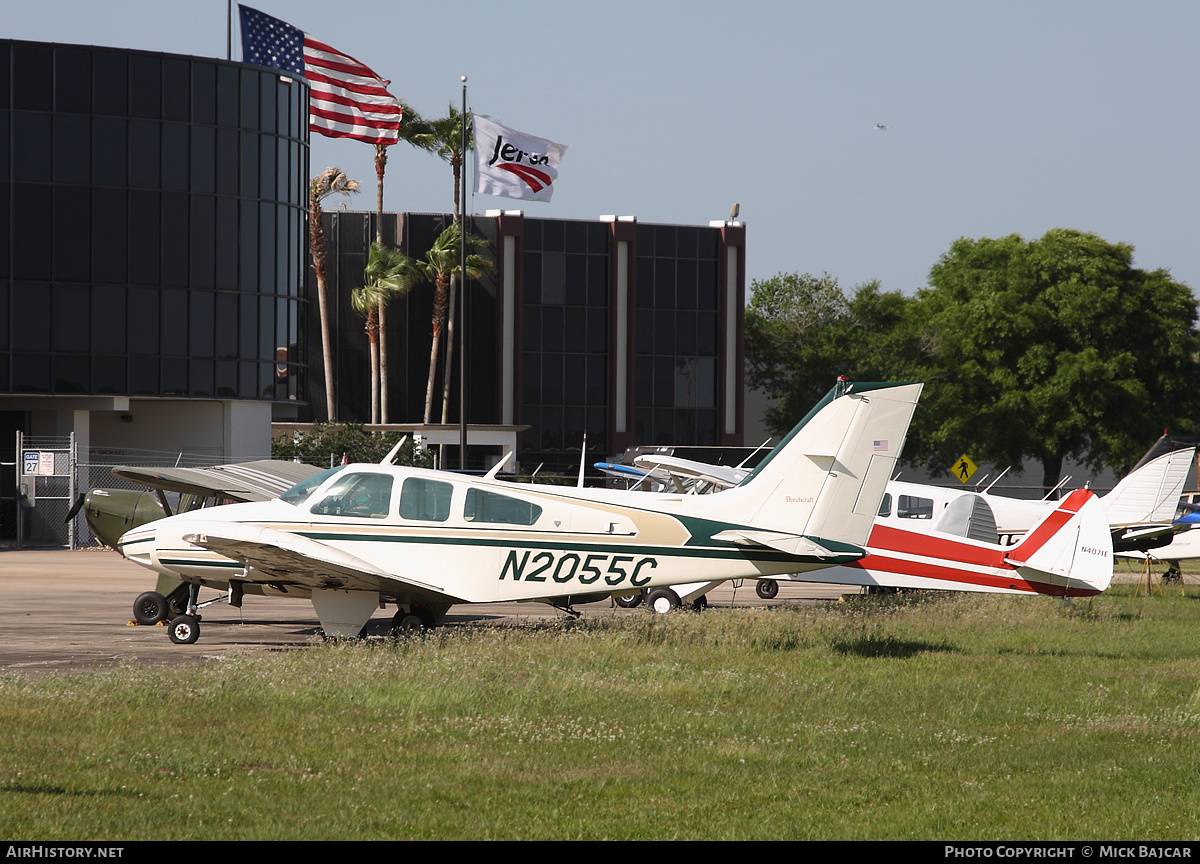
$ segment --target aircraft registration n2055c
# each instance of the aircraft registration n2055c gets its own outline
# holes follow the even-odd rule
[[[232,590],[249,582],[261,585],[266,593],[310,598],[326,636],[355,636],[382,603],[398,606],[392,625],[401,630],[434,625],[453,604],[520,600],[543,601],[570,610],[572,603],[696,579],[715,581],[809,571],[860,560],[889,478],[900,454],[921,384],[838,383],[741,485],[719,495],[703,496],[522,484],[391,465],[350,465],[318,474],[270,502],[229,505],[163,519],[124,534],[118,548],[129,559],[194,585],[189,613],[170,620],[168,634],[177,643],[194,642],[200,632],[194,607],[199,585]]]

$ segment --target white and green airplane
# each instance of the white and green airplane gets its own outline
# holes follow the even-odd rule
[[[861,559],[888,481],[895,468],[922,385],[839,382],[738,487],[709,496],[509,483],[490,475],[480,478],[386,464],[345,465],[311,477],[272,501],[229,505],[157,520],[122,535],[117,548],[128,559],[193,585],[188,612],[169,621],[169,637],[176,643],[193,643],[200,634],[195,600],[201,584],[238,595],[252,584],[267,594],[310,598],[326,636],[356,636],[380,605],[395,604],[395,630],[434,626],[453,604],[540,600],[570,611],[574,603],[685,582],[757,578],[847,564]]]

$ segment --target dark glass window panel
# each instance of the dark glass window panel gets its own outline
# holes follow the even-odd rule
[[[9,201],[11,189],[8,183],[0,183],[0,238],[6,238],[10,237],[11,225]],[[7,278],[10,274],[9,243],[0,239],[0,278]]]
[[[584,306],[587,302],[587,271],[586,256],[579,254],[566,254],[565,259],[565,302],[572,305]]]
[[[608,312],[604,309],[588,309],[586,316],[586,350],[590,353],[605,354],[608,350]]]
[[[128,392],[125,377],[126,358],[122,356],[106,356],[102,355],[93,357],[92,371],[93,375],[93,393],[123,394]]]
[[[541,278],[542,274],[542,255],[527,251],[523,256],[523,282],[522,289],[524,305],[538,304],[542,302]]]
[[[128,353],[132,355],[146,355],[155,356],[159,355],[160,335],[160,294],[157,288],[143,288],[131,287],[129,291],[127,316],[128,324]],[[154,389],[157,392],[157,382]]]
[[[542,247],[544,252],[565,252],[565,223],[542,220]]]
[[[654,312],[654,326],[652,350],[657,354],[676,354],[676,321],[675,314],[670,310]]]
[[[679,310],[676,314],[676,342],[675,351],[682,355],[695,355],[697,350],[696,333],[696,312],[688,310]]]
[[[267,200],[273,200],[276,196],[275,183],[276,177],[275,173],[276,153],[275,148],[272,143],[272,139],[267,136],[263,136],[260,142],[259,155],[259,184],[258,197]]]
[[[217,67],[216,72],[217,124],[224,127],[237,128],[239,120],[239,71],[237,67],[232,65],[222,65]]]
[[[217,288],[236,289],[238,282],[237,264],[238,260],[238,202],[230,198],[219,198],[216,202],[216,242],[215,283]]]
[[[716,378],[716,359],[712,357],[698,357],[695,361],[697,379],[696,392],[697,398],[696,407],[706,409],[715,408],[717,387]]]
[[[562,223],[565,230],[565,250],[574,253],[582,253],[587,251],[587,228],[590,223],[572,220]]]
[[[162,78],[160,58],[156,56],[140,55],[129,56],[130,72],[130,116],[140,118],[161,119]]]
[[[608,303],[608,290],[609,286],[608,273],[608,260],[606,256],[590,255],[587,261],[587,304],[594,307],[606,307]]]
[[[657,408],[652,412],[653,420],[652,443],[657,446],[661,446],[674,444],[681,440],[677,435],[675,428],[675,412],[670,409]]]
[[[129,380],[129,391],[131,395],[157,395],[161,393],[159,373],[159,364],[157,359],[130,358],[128,366]]]
[[[9,297],[10,293],[8,284],[0,281],[0,352],[9,350]],[[3,390],[6,383],[4,379],[0,378],[0,390]]]
[[[216,191],[222,195],[237,195],[239,190],[239,137],[236,130],[221,128],[217,130],[216,165]]]
[[[586,307],[571,306],[564,309],[564,340],[565,350],[580,352],[585,351],[587,326]]]
[[[696,354],[704,356],[712,356],[717,354],[718,334],[718,318],[716,312],[697,312],[697,329]]]
[[[0,111],[0,181],[9,181],[10,148],[9,144],[10,136],[10,113],[6,111]],[[0,52],[0,58],[4,54]]]
[[[676,226],[660,225],[654,228],[655,240],[655,254],[658,259],[676,258]]]
[[[189,234],[188,227],[188,199],[186,195],[173,193],[164,193],[161,200],[162,214],[161,248],[162,256],[162,283],[167,286],[187,287],[189,266],[188,245]]]
[[[6,110],[12,107],[9,100],[10,92],[11,46],[7,44],[0,44],[0,110]],[[0,387],[3,387],[4,379],[0,377]]]
[[[259,363],[258,368],[259,390],[259,398],[273,401],[276,397],[277,379],[275,367],[274,363]]]
[[[609,253],[611,230],[609,223],[586,223],[588,227],[587,252],[594,254],[605,255]]]
[[[523,223],[523,235],[519,243],[525,252],[538,252],[542,250],[542,220],[532,219],[525,219]]]
[[[255,70],[243,68],[240,71],[240,88],[241,92],[240,105],[240,127],[247,130],[259,130],[259,73]]]
[[[92,162],[93,184],[109,186],[127,186],[128,146],[127,120],[111,117],[95,117],[93,123],[93,145]]]
[[[276,205],[276,235],[274,239],[274,244],[276,255],[276,266],[274,291],[281,294],[295,293],[288,279],[291,272],[289,253],[289,219],[288,208],[283,205]]]
[[[718,277],[718,264],[712,264],[707,266],[700,266],[697,273],[697,299],[696,308],[703,310],[717,310],[718,304],[717,293]]]
[[[52,138],[51,115],[16,112],[13,115],[13,135],[12,150],[13,176],[21,182],[50,182],[52,174]]]
[[[635,288],[636,306],[640,309],[652,309],[654,305],[655,288],[654,267],[654,259],[638,256],[636,266],[636,284]]]
[[[193,289],[214,289],[214,273],[216,256],[215,239],[215,227],[216,199],[208,196],[191,195],[189,258],[189,284]]]
[[[190,63],[186,60],[167,56],[162,63],[163,117],[167,120],[186,122],[190,121]]]
[[[240,136],[240,195],[256,198],[258,195],[259,135],[249,132],[243,132]]]
[[[655,308],[662,310],[675,309],[675,261],[671,259],[657,259],[654,266],[655,280],[654,288]]]
[[[92,224],[92,280],[101,283],[127,283],[126,257],[128,249],[128,235],[127,192],[123,189],[106,189],[98,188],[93,191]]]
[[[563,412],[564,421],[563,438],[564,449],[576,450],[581,448],[586,430],[586,416],[584,408],[577,406],[566,406]]]
[[[259,72],[260,120],[259,128],[264,132],[273,134],[277,131],[276,120],[276,105],[278,81],[278,77],[275,73]]]
[[[570,353],[563,356],[563,384],[564,402],[568,404],[581,404],[585,398],[586,386],[586,368],[585,359],[586,355]]]
[[[674,402],[675,390],[675,363],[672,357],[655,356],[652,360],[654,385],[652,404],[656,407],[672,406]]]
[[[271,292],[275,281],[276,260],[272,252],[274,247],[275,233],[275,209],[273,205],[263,202],[259,208],[259,221],[258,291]],[[365,268],[365,260],[361,266]]]
[[[275,349],[274,357],[279,361],[281,352],[285,360],[288,345],[290,341],[288,321],[291,302],[281,297],[276,299],[276,309],[275,322],[276,328],[274,345]]]
[[[211,62],[200,60],[191,62],[191,90],[192,112],[191,120],[194,124],[216,125],[216,68]]]
[[[292,127],[290,118],[291,98],[292,91],[296,85],[292,84],[283,84],[282,90],[277,88],[276,92],[277,100],[276,129],[281,139],[288,135]],[[282,83],[281,79],[276,80]]]
[[[51,344],[51,292],[49,286],[44,284],[23,284],[19,283],[13,286],[12,297],[12,348],[17,351],[49,351]]]
[[[607,355],[589,355],[586,359],[586,404],[593,406],[606,406],[608,401],[607,393],[608,361]],[[592,425],[589,420],[589,429]]]
[[[223,399],[238,399],[237,363],[231,360],[217,360],[216,365],[216,397]]]
[[[12,391],[17,392],[49,393],[51,388],[51,369],[46,356],[41,353],[32,354],[14,353],[12,357]]]
[[[124,288],[115,286],[92,286],[91,291],[91,342],[93,352],[112,354],[122,354],[126,352],[126,320],[127,314]]]
[[[681,226],[676,228],[676,236],[677,246],[676,253],[678,258],[693,258],[697,257],[698,251],[698,236],[701,229],[693,227]]]
[[[647,406],[653,403],[653,363],[649,357],[643,357],[635,365],[634,373],[635,391],[635,404],[639,406]]]
[[[543,252],[542,256],[541,301],[544,305],[560,305],[564,303],[566,298],[566,269],[565,254],[556,252]]]
[[[697,309],[697,274],[695,261],[689,260],[680,260],[677,265],[676,272],[676,309]]]
[[[541,311],[539,307],[526,304],[522,311],[521,348],[526,351],[539,351],[541,347]]]
[[[588,451],[600,454],[609,453],[607,433],[607,410],[603,408],[588,408],[585,413],[588,433]]]
[[[188,362],[189,374],[189,395],[196,397],[213,397],[215,388],[214,379],[214,362],[210,360],[200,360],[193,358]]]
[[[55,110],[60,113],[92,114],[91,90],[92,72],[91,65],[92,61],[91,52],[62,47],[55,50],[55,62],[56,72],[54,80],[55,96]]]
[[[163,290],[161,294],[161,354],[168,356],[188,356],[188,293],[180,290]],[[166,371],[164,366],[164,388],[166,384]],[[186,386],[180,383],[180,387]]]
[[[52,256],[52,199],[48,187],[29,184],[17,183],[12,186],[13,212],[21,215],[11,225],[12,241],[12,275],[18,279],[50,279]]]
[[[215,193],[216,185],[215,171],[216,161],[216,130],[210,127],[200,126],[191,126],[191,152],[189,161],[191,178],[190,191],[204,193]]]
[[[12,391],[10,381],[10,356],[6,353],[0,353],[0,390]]]
[[[255,356],[261,360],[269,360],[274,361],[275,353],[274,298],[262,295],[259,299],[259,315],[258,352]],[[263,380],[260,374],[260,385]]]
[[[191,291],[189,295],[188,335],[189,343],[189,353],[191,357],[210,357],[214,356],[215,306],[215,295],[206,291]]]
[[[165,190],[187,191],[189,175],[189,126],[177,123],[163,123],[162,128],[162,185]]]
[[[563,413],[561,408],[542,408],[539,414],[539,418],[541,429],[541,445],[543,450],[563,450]]]
[[[188,395],[188,360],[164,358],[161,362],[161,394],[167,396],[183,396]]]
[[[650,354],[654,349],[654,314],[651,310],[639,309],[636,314],[635,351],[639,354]]]
[[[720,444],[717,431],[717,412],[712,410],[697,410],[695,414],[695,444],[702,446],[716,446]]]
[[[543,326],[542,337],[543,351],[557,353],[562,351],[564,346],[564,324],[562,307],[546,306],[543,310],[542,322]]]
[[[721,239],[719,229],[701,229],[701,233],[698,239],[698,257],[703,259],[716,261],[719,257]]]
[[[653,423],[652,412],[649,408],[639,408],[635,410],[634,424],[635,440],[640,441],[647,441],[651,440],[652,428]]]
[[[53,111],[52,91],[53,71],[52,50],[50,46],[38,44],[12,44],[12,77],[13,107],[19,110]]]
[[[161,124],[152,120],[130,120],[129,129],[129,185],[134,188],[159,189],[161,172],[161,149],[160,136]]]
[[[655,232],[653,226],[638,223],[636,229],[636,253],[641,256],[653,257],[655,254]]]
[[[83,356],[57,355],[53,359],[53,390],[57,393],[84,393],[90,391],[90,357]]]
[[[127,54],[115,51],[97,51],[94,55],[94,109],[96,114],[117,117],[127,117],[129,113],[128,100],[129,83],[128,76]]]
[[[280,200],[286,200],[292,188],[289,184],[290,176],[290,148],[289,143],[286,139],[280,138],[275,141],[276,151],[276,197]]]
[[[238,390],[239,398],[246,399],[254,399],[258,398],[257,387],[257,364],[250,362],[239,362],[238,367]]]
[[[542,356],[542,384],[541,405],[563,405],[563,372],[561,355]]]
[[[91,190],[85,187],[54,186],[54,271],[56,279],[70,281],[88,281],[90,277],[91,245]]]
[[[255,200],[243,200],[240,205],[241,213],[239,239],[240,264],[239,269],[239,284],[242,291],[253,292],[258,290],[258,206]]]
[[[130,279],[134,284],[157,285],[160,279],[160,259],[161,249],[160,240],[161,220],[160,195],[156,192],[131,191],[129,196],[130,252],[129,265]]]
[[[219,292],[216,296],[216,318],[215,351],[216,357],[236,358],[238,354],[238,295],[231,292]]]
[[[540,354],[532,352],[525,352],[522,357],[521,381],[522,385],[522,401],[525,406],[541,404],[541,393]]]

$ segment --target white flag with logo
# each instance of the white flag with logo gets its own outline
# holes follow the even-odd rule
[[[558,174],[558,165],[569,147],[548,140],[513,130],[476,115],[473,119],[476,160],[475,192],[526,200],[547,201],[551,199]]]

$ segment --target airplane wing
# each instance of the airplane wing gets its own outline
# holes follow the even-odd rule
[[[198,468],[160,468],[136,466],[119,466],[112,469],[115,476],[155,489],[211,497],[231,499],[238,502],[271,500],[298,483],[318,473],[321,469],[307,464],[276,460],[260,460],[244,463]]]
[[[750,471],[743,469],[709,464],[675,457],[654,455],[638,455],[634,461],[640,467],[650,470],[658,468],[680,476],[704,480],[722,488],[731,488],[739,484]]]
[[[465,602],[447,593],[437,586],[402,577],[384,570],[356,556],[302,535],[247,523],[214,523],[206,521],[197,524],[194,532],[182,525],[183,538],[186,542],[240,562],[248,568],[243,578],[249,582],[294,584],[307,589],[341,589],[379,592],[384,595],[404,598],[409,602],[440,603]]]

